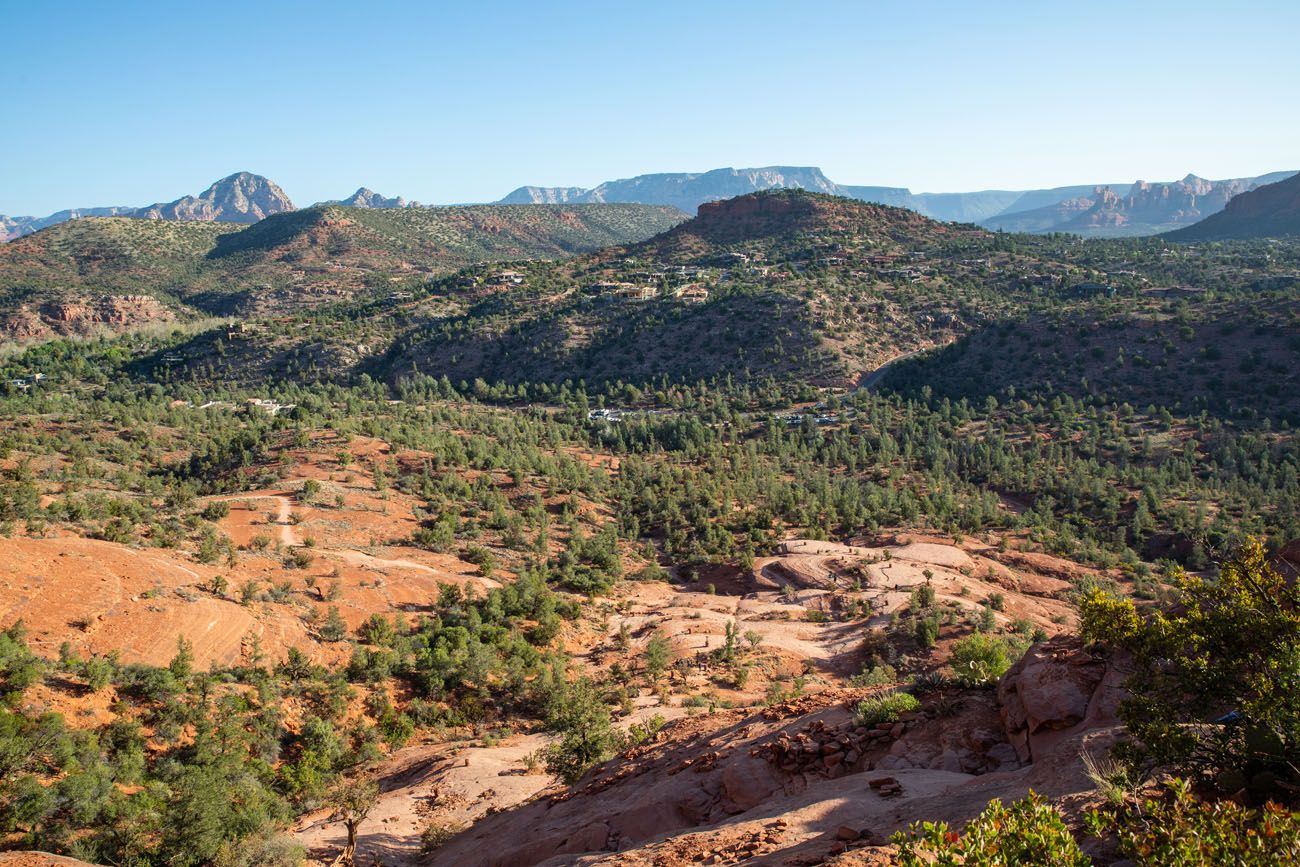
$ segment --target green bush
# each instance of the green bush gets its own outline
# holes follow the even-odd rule
[[[1176,606],[1168,613],[1139,614],[1132,603],[1095,588],[1081,601],[1082,631],[1087,639],[1112,643],[1133,653],[1133,673],[1126,682],[1128,697],[1120,705],[1120,715],[1134,738],[1117,753],[1136,768],[1168,766],[1212,782],[1227,793],[1247,787],[1257,798],[1274,797],[1300,784],[1300,620],[1300,587],[1288,582],[1268,564],[1262,545],[1251,541],[1221,569],[1216,582],[1175,573]],[[1233,714],[1224,724],[1206,724],[1229,711]]]
[[[1005,867],[1012,865],[1039,865],[1055,867],[1089,867],[1093,863],[1081,850],[1065,825],[1060,813],[1047,801],[1031,791],[1027,797],[1007,807],[998,800],[992,801],[982,814],[967,824],[959,835],[945,823],[913,823],[907,832],[896,834],[892,841],[898,846],[897,863],[905,867]]]
[[[999,638],[985,634],[973,634],[962,639],[954,644],[950,661],[956,679],[960,685],[967,687],[985,686],[994,683],[1008,670],[1012,663],[1007,645]]]
[[[1121,852],[1138,864],[1159,867],[1166,865],[1230,864],[1236,867],[1271,867],[1275,865],[1300,863],[1300,814],[1268,802],[1261,810],[1248,809],[1232,801],[1205,801],[1194,798],[1188,781],[1176,779],[1167,784],[1167,795],[1105,812],[1093,811],[1084,818],[1092,834],[1117,837]]]
[[[859,725],[870,726],[885,722],[896,722],[901,714],[918,710],[921,705],[914,695],[903,692],[893,692],[871,697],[859,702],[856,709],[856,717]]]
[[[868,669],[864,669],[860,674],[853,676],[850,680],[851,685],[857,687],[876,687],[892,685],[898,681],[898,674],[892,665],[884,665],[876,665]]]

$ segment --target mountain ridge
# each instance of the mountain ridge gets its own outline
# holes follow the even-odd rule
[[[1289,178],[1244,192],[1230,200],[1224,209],[1190,226],[1164,235],[1166,239],[1180,241],[1241,239],[1300,235],[1300,173]]]
[[[1135,181],[1124,194],[1109,186],[1098,186],[1088,193],[1034,209],[1007,214],[981,222],[987,227],[1008,231],[1049,232],[1054,231],[1093,235],[1121,235],[1156,234],[1184,225],[1190,225],[1221,210],[1236,196],[1280,176],[1286,177],[1288,173],[1280,172],[1253,178],[1241,178],[1213,181],[1190,174],[1177,181],[1167,182]]]
[[[66,209],[42,218],[0,216],[0,242],[11,241],[63,222],[90,217],[123,217],[175,221],[252,223],[276,213],[294,210],[295,205],[279,186],[263,176],[241,170],[220,179],[196,196],[184,196],[169,202],[158,202],[140,207],[118,206]]]
[[[1097,205],[1103,189],[1120,201],[1132,196],[1139,203],[1188,181],[1192,174],[1180,181],[1068,185],[1044,189],[914,193],[906,187],[841,184],[829,179],[819,168],[775,165],[748,169],[723,168],[704,172],[654,173],[601,183],[594,187],[558,186],[519,186],[496,203],[566,203],[587,201],[628,202],[669,204],[690,214],[707,202],[772,189],[803,189],[883,205],[907,208],[935,220],[982,224],[985,228],[1035,232],[1072,231],[1087,235],[1101,234],[1128,235],[1156,232],[1169,227],[1160,222],[1127,219],[1124,207],[1117,209],[1114,201],[1101,202],[1096,216],[1085,221],[1077,218]],[[1249,178],[1204,182],[1216,186],[1208,198],[1182,218],[1203,217],[1223,206],[1232,194],[1294,174],[1285,170]],[[1006,222],[1015,219],[1014,227]]]

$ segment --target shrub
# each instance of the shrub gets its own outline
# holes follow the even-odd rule
[[[332,642],[344,641],[347,635],[347,626],[336,606],[330,606],[326,617],[319,630],[319,636],[323,641]]]
[[[422,831],[420,836],[421,842],[421,851],[426,854],[431,853],[439,849],[463,830],[463,826],[434,820],[430,822]]]
[[[310,551],[303,547],[297,547],[292,549],[287,558],[285,564],[287,566],[299,569],[306,569],[314,562],[315,556]]]
[[[1140,865],[1177,865],[1230,864],[1236,867],[1261,867],[1300,862],[1300,815],[1269,802],[1260,810],[1247,809],[1232,801],[1203,801],[1193,797],[1188,781],[1176,779],[1167,783],[1167,796],[1105,811],[1093,811],[1084,818],[1090,833],[1098,835],[1116,835],[1122,853]]]
[[[924,695],[940,691],[949,685],[949,679],[942,671],[921,671],[912,676],[909,688],[912,693],[918,695]]]
[[[26,630],[21,620],[16,622],[0,633],[0,701],[16,700],[26,688],[38,682],[42,675],[42,663],[29,649],[26,643]]]
[[[1052,865],[1056,867],[1089,867],[1093,863],[1080,849],[1057,810],[1047,801],[1031,791],[1026,798],[1007,807],[998,800],[992,801],[982,814],[967,824],[960,834],[953,832],[946,823],[913,823],[907,833],[899,832],[892,840],[898,847],[897,862],[904,867],[999,867],[1003,865]]]
[[[960,685],[967,687],[985,686],[996,682],[1010,667],[1011,661],[1007,646],[1001,639],[985,634],[973,634],[954,643],[950,662],[955,678]]]
[[[226,501],[214,501],[208,503],[201,512],[203,519],[213,522],[220,520],[228,516],[230,511],[230,504]]]
[[[1263,798],[1300,783],[1300,666],[1300,588],[1288,582],[1267,563],[1262,546],[1253,540],[1221,567],[1217,582],[1175,573],[1176,605],[1169,613],[1139,614],[1132,604],[1095,587],[1081,601],[1082,632],[1087,639],[1110,642],[1133,653],[1133,673],[1126,682],[1128,693],[1118,712],[1134,738],[1117,753],[1135,767],[1168,766],[1214,782],[1221,790],[1234,792],[1244,787]],[[1221,724],[1205,723],[1231,711]]]
[[[918,710],[921,705],[914,695],[904,692],[892,692],[862,700],[856,707],[856,718],[859,725],[872,726],[886,722],[897,722],[901,714]]]
[[[935,601],[936,595],[935,590],[928,580],[925,584],[919,585],[912,591],[909,604],[912,611],[920,611],[933,605]]]
[[[573,683],[560,686],[553,693],[547,710],[548,724],[561,735],[559,742],[546,749],[546,769],[572,785],[591,767],[609,758],[623,746],[623,735],[613,727],[608,707],[598,693],[594,684],[584,678]]]
[[[851,678],[850,682],[853,687],[875,687],[886,686],[897,682],[898,678],[895,668],[891,665],[876,665],[869,669],[865,669],[859,674]]]

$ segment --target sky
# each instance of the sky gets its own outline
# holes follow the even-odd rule
[[[224,0],[220,3],[0,0],[5,82],[0,91],[0,213],[41,215],[72,206],[141,205],[200,192],[219,177],[244,169],[269,176],[300,205],[347,195],[360,186],[429,203],[492,201],[523,184],[583,186],[644,173],[774,165],[819,166],[838,183],[900,186],[927,192],[1172,180],[1190,172],[1213,179],[1300,168],[1300,3],[1295,0],[1011,2],[813,2],[676,2],[508,2]]]

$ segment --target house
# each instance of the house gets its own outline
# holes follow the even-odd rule
[[[685,303],[702,303],[707,302],[710,296],[709,290],[703,285],[696,283],[692,283],[679,288],[674,293],[675,298]]]
[[[518,286],[524,284],[524,275],[518,272],[508,270],[494,273],[488,276],[487,281],[488,285],[501,286]]]
[[[277,415],[281,412],[287,412],[296,408],[296,404],[281,404],[269,399],[249,398],[246,403],[250,406],[259,408],[273,416]]]
[[[643,301],[648,301],[658,296],[658,288],[653,286],[632,284],[634,285],[625,285],[618,290],[618,296],[628,300]]]

